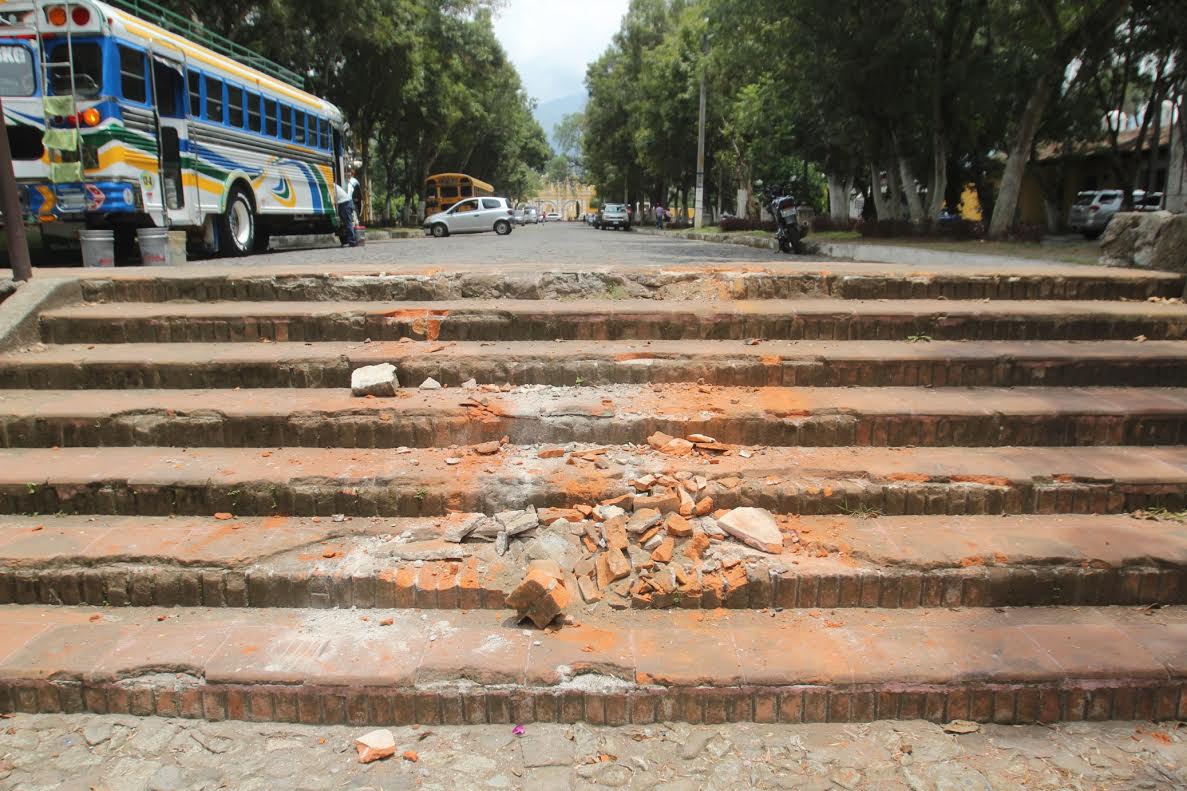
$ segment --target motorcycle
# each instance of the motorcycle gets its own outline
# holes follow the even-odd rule
[[[775,219],[777,227],[776,238],[782,253],[800,253],[804,251],[802,240],[808,233],[808,225],[799,223],[799,214],[795,198],[783,186],[776,184],[763,192],[769,197],[769,211]],[[760,182],[757,186],[762,189]]]

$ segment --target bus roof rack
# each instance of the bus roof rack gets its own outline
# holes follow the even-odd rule
[[[264,73],[303,89],[305,80],[300,74],[258,54],[250,49],[212,31],[200,24],[162,6],[152,0],[103,0],[112,5],[193,41],[214,51],[240,61]]]

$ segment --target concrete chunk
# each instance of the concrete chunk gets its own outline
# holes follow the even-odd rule
[[[382,363],[355,369],[351,375],[351,385],[352,395],[359,397],[371,396],[382,397],[393,397],[400,385],[398,380],[395,366],[390,363]]]
[[[396,747],[394,737],[391,731],[387,729],[376,729],[355,739],[355,744],[358,754],[358,762],[364,764],[394,755]]]
[[[783,548],[783,538],[773,517],[766,509],[750,507],[741,507],[732,510],[717,520],[718,525],[730,535],[747,545],[764,552],[780,554]]]

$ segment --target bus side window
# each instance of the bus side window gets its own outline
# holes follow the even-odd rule
[[[188,84],[190,111],[190,115],[195,118],[201,118],[202,99],[201,88],[202,79],[200,73],[190,70],[188,73]]]
[[[239,129],[243,127],[243,89],[237,86],[228,85],[227,90],[227,120],[228,124]]]
[[[277,133],[277,118],[276,114],[277,110],[275,100],[263,99],[263,106],[264,115],[263,120],[263,134],[270,136],[275,137]]]
[[[330,144],[329,125],[325,119],[319,119],[320,137],[320,144],[323,149],[330,149],[331,143]]]
[[[125,46],[118,45],[119,55],[121,90],[123,97],[128,100],[143,103],[147,102],[147,95],[145,69],[145,55],[141,52]]]
[[[252,93],[247,93],[247,108],[248,128],[252,131],[257,132],[261,132],[261,104],[262,100],[259,95]]]
[[[224,122],[223,101],[223,81],[208,77],[206,79],[206,114],[207,120],[220,123]]]
[[[292,124],[292,108],[285,105],[280,105],[279,108],[281,121],[280,126],[281,131],[280,136],[282,139],[287,141],[292,140],[293,133]]]
[[[295,115],[294,127],[295,125],[295,142],[304,144],[306,141],[306,113],[302,111],[294,111]]]

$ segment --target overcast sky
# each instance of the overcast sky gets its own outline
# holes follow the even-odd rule
[[[542,102],[583,91],[586,65],[602,53],[619,26],[630,0],[507,0],[495,19],[496,33],[522,77],[527,93]]]

